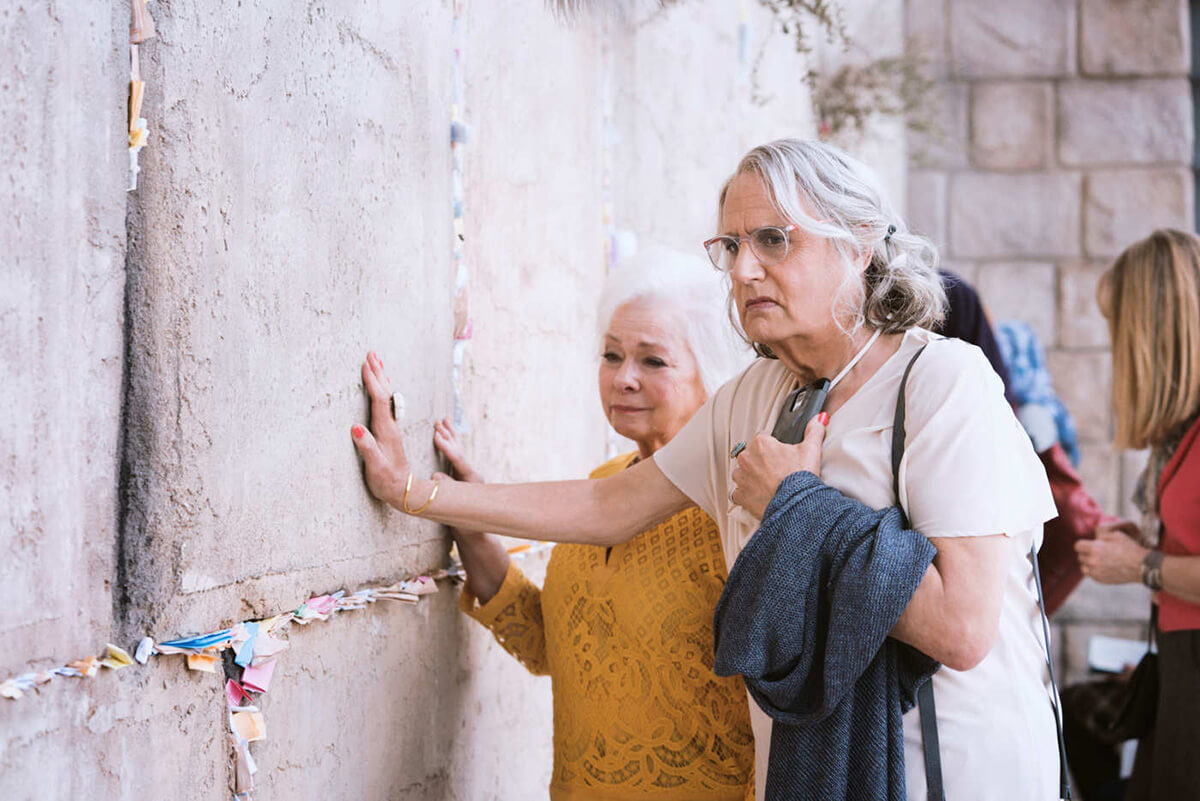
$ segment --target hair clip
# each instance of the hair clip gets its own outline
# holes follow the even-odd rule
[[[883,240],[885,244],[890,242],[890,240],[897,230],[896,226],[893,223],[888,226],[887,232]]]

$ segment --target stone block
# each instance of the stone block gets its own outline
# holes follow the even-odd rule
[[[950,83],[937,86],[933,106],[932,130],[925,132],[911,132],[909,140],[911,158],[916,166],[926,168],[954,168],[968,166],[968,87],[963,83]]]
[[[909,173],[907,188],[906,220],[910,229],[930,238],[940,250],[946,248],[946,199],[948,176],[942,172],[915,170]]]
[[[923,59],[930,74],[937,78],[944,78],[948,70],[947,16],[946,12],[947,0],[908,0],[905,18],[905,31],[906,45],[910,54],[914,54]]]
[[[1096,302],[1096,289],[1100,275],[1107,269],[1108,263],[1080,261],[1061,265],[1059,273],[1060,288],[1059,301],[1059,344],[1066,348],[1108,347],[1109,343],[1108,325]]]
[[[996,3],[989,0],[954,0],[950,16],[950,48],[954,75],[965,78],[1023,77],[1056,77],[1072,73],[1074,61],[1075,3],[1071,0],[1011,0],[1005,3]]]
[[[1016,257],[1047,258],[1078,255],[1080,251],[1080,176],[1068,173],[983,174],[959,173],[951,176],[949,200],[949,252],[955,258],[986,258],[1009,259]]]
[[[1094,172],[1086,178],[1084,196],[1084,241],[1087,254],[1094,257],[1113,257],[1130,244],[1149,235],[1157,227],[1173,227],[1191,231],[1193,227],[1193,179],[1189,169],[1134,169]]]
[[[1141,584],[1108,585],[1099,583],[1089,578],[1085,578],[1056,615],[1056,620],[1075,622],[1089,621],[1106,623],[1123,622],[1137,623],[1147,621],[1149,613],[1150,591]]]
[[[1061,662],[1056,666],[1060,672],[1059,677],[1060,687],[1098,676],[1088,667],[1087,654],[1089,642],[1094,635],[1114,637],[1145,642],[1147,634],[1147,623],[1128,622],[1092,622],[1066,623],[1061,626],[1062,635]],[[1093,585],[1099,588],[1106,589],[1103,585]],[[1085,584],[1092,583],[1085,579]]]
[[[1048,364],[1056,393],[1074,418],[1080,439],[1096,443],[1108,443],[1111,439],[1111,360],[1109,354],[1103,351],[1058,351],[1049,351]],[[1115,461],[1113,475],[1115,481]]]
[[[1118,508],[1120,483],[1119,479],[1120,461],[1119,455],[1108,442],[1098,443],[1084,439],[1079,443],[1080,463],[1077,468],[1084,485],[1100,507],[1107,513],[1115,514]]]
[[[1080,54],[1081,70],[1084,74],[1098,76],[1164,74],[1187,74],[1189,67],[1188,3],[1178,0],[1082,0],[1080,11]]]
[[[970,261],[944,260],[939,263],[940,268],[955,274],[977,289],[979,281],[980,265],[976,262]]]
[[[1053,144],[1053,91],[1049,82],[989,82],[972,85],[970,108],[970,156],[972,166],[991,169],[1032,169],[1045,167],[1051,159]]]
[[[1181,79],[1148,79],[1115,82],[1099,81],[1079,81],[1061,84],[1058,95],[1059,158],[1063,164],[1075,166],[1167,163],[1189,163],[1192,157],[1193,129],[1191,91],[1187,80]]]
[[[993,321],[1016,319],[1030,324],[1046,347],[1053,347],[1056,339],[1056,269],[1054,264],[1033,262],[1006,262],[1002,263],[985,263],[979,267],[976,287]]]

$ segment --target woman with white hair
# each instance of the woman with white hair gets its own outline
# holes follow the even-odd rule
[[[933,679],[945,793],[949,799],[1042,801],[1057,797],[1057,751],[1035,591],[1027,554],[1041,536],[1042,524],[1056,514],[1044,471],[1004,397],[1001,383],[978,348],[957,340],[937,341],[927,329],[942,316],[945,302],[930,242],[907,231],[865,167],[829,145],[810,141],[784,140],[757,147],[745,156],[719,198],[720,235],[706,244],[714,264],[729,277],[729,301],[739,328],[762,356],[713,395],[680,433],[650,458],[602,481],[472,486],[413,479],[397,426],[387,413],[388,381],[376,359],[363,364],[363,379],[372,400],[372,431],[351,429],[372,493],[394,505],[451,525],[488,529],[513,536],[615,545],[694,502],[715,518],[730,568],[784,479],[802,471],[817,474],[825,484],[876,510],[898,504],[937,550],[890,635],[944,664]],[[791,391],[831,378],[823,413],[811,422],[801,445],[783,444],[768,434]],[[902,720],[907,798],[927,798],[919,721],[914,709]],[[772,720],[754,706],[757,798],[765,799]],[[891,464],[892,424],[904,372],[912,364],[906,385],[907,433],[895,483]]]
[[[552,799],[701,799],[741,801],[752,791],[753,743],[744,691],[738,678],[714,675],[711,621],[727,572],[717,529],[711,517],[693,505],[615,547],[566,543],[553,549],[542,590],[527,579],[495,535],[452,529],[468,578],[459,602],[465,612],[491,630],[499,643],[534,674],[551,676],[554,708]],[[614,475],[651,456],[672,438],[720,385],[746,365],[752,355],[722,318],[723,286],[702,259],[655,247],[627,261],[608,277],[599,308],[599,393],[603,412],[617,433],[634,442],[638,450],[618,456],[592,471],[592,480]],[[462,481],[481,482],[448,419],[435,424],[434,442]]]

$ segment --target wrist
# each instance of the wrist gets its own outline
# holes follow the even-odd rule
[[[399,508],[404,512],[412,516],[420,516],[430,507],[437,495],[440,483],[436,480],[418,479],[410,472],[405,484],[404,493]]]
[[[1162,567],[1164,558],[1163,552],[1158,550],[1148,550],[1141,563],[1141,582],[1153,591],[1159,591],[1163,589]]]

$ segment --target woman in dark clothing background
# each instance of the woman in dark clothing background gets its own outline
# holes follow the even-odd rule
[[[1031,415],[1020,414],[1026,401],[1014,387],[992,324],[977,291],[964,278],[945,270],[939,270],[949,303],[947,315],[937,332],[945,336],[962,339],[979,347],[1004,383],[1005,396],[1029,431],[1047,474],[1059,516],[1045,524],[1045,536],[1038,560],[1043,586],[1047,616],[1056,612],[1082,580],[1083,576],[1073,547],[1077,541],[1094,538],[1097,527],[1108,518],[1085,488],[1068,455],[1056,438],[1031,430]]]

